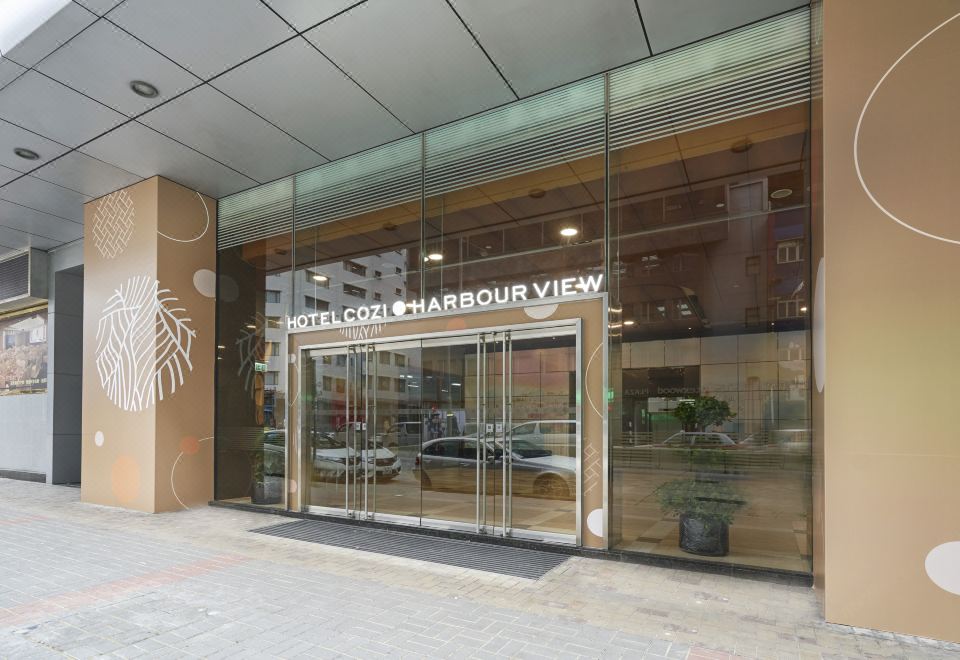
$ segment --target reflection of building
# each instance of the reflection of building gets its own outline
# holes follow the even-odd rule
[[[47,339],[46,312],[38,314],[0,319],[0,395],[39,391],[45,390],[47,382]]]

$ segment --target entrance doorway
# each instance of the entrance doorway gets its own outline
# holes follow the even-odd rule
[[[306,509],[366,520],[390,521],[472,531],[481,534],[525,537],[574,544],[578,537],[580,430],[578,343],[577,326],[484,331],[402,340],[371,341],[334,346],[306,346],[300,350],[300,431],[303,475],[302,504]]]

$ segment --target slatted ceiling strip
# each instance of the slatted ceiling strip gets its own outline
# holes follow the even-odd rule
[[[810,10],[805,8],[680,50],[626,67],[610,74],[610,148],[615,149],[681,132],[700,128],[808,100],[810,92],[809,34]]]
[[[421,164],[421,135],[412,136],[296,175],[296,227],[307,228],[335,220],[345,220],[405,203],[420,203],[422,164],[427,178],[423,183],[427,196],[444,194],[603,153],[604,146],[604,76],[588,79],[426,132],[426,162]],[[610,146],[611,150],[804,102],[810,98],[809,7],[613,71],[609,74]],[[290,231],[293,221],[293,177],[220,200],[218,242],[220,249]]]
[[[604,133],[604,82],[602,76],[590,79],[515,103],[426,133],[426,195],[432,196],[441,194],[595,154],[602,153]]]
[[[218,249],[223,249],[285,233],[291,231],[293,219],[293,177],[286,178],[266,184],[220,199],[218,205]]]
[[[348,218],[419,199],[421,186],[421,139],[419,134],[352,156],[329,163],[297,175],[296,221],[298,229],[311,227],[330,221]]]

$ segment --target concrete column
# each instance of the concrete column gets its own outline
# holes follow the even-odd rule
[[[155,177],[85,205],[83,378],[82,501],[155,512],[176,510],[206,503],[213,495],[213,455],[216,263],[216,201],[162,178]]]

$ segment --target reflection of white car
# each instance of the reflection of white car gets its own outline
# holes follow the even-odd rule
[[[529,442],[549,450],[556,455],[572,457],[576,456],[576,420],[536,420],[520,424],[512,428],[511,435],[514,439]]]
[[[738,447],[737,443],[728,435],[724,433],[714,432],[688,432],[680,431],[664,440],[661,446],[671,448],[717,449],[734,449]]]
[[[344,478],[348,469],[356,469],[358,477],[367,474],[372,478],[375,474],[378,480],[388,480],[398,475],[401,470],[400,460],[391,450],[379,446],[374,453],[366,450],[359,451],[359,464],[355,464],[358,452],[348,447],[342,440],[324,435],[317,435],[314,440],[314,479],[339,481]]]

